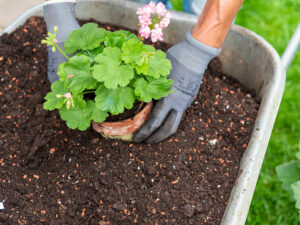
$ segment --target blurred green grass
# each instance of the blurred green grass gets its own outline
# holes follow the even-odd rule
[[[299,50],[293,63],[287,71],[287,78],[285,90],[266,155],[250,208],[246,225],[252,225],[256,224],[263,225],[293,225],[300,224],[298,211],[294,208],[294,202],[290,201],[290,195],[281,189],[281,184],[278,179],[275,172],[276,166],[295,158],[295,153],[300,150],[300,52]],[[236,23],[254,31],[263,37],[273,45],[281,56],[288,43],[300,20],[300,0],[274,0],[270,1],[258,0],[246,0],[237,17]]]
[[[266,155],[250,208],[246,225],[295,225],[300,223],[298,212],[294,206],[294,202],[290,201],[290,195],[281,189],[281,184],[278,179],[275,172],[276,166],[295,158],[295,153],[300,150],[300,50],[299,50],[293,63],[287,71],[287,78],[285,90]],[[300,0],[245,0],[242,8],[237,17],[236,23],[242,26],[252,30],[260,35],[273,45],[281,56],[288,43],[300,20]],[[172,0],[178,6],[183,0]]]

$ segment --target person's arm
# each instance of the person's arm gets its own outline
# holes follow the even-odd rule
[[[157,143],[174,134],[177,130],[184,112],[190,105],[198,94],[204,73],[210,60],[217,56],[220,52],[220,48],[224,40],[232,22],[244,0],[208,0],[202,13],[197,23],[192,32],[188,32],[185,40],[175,45],[166,52],[168,57],[172,63],[172,69],[169,78],[173,79],[173,87],[176,91],[170,95],[160,100],[155,106],[149,118],[143,126],[137,132],[134,137],[134,142],[140,142],[145,141],[148,143]]]
[[[197,23],[192,31],[192,36],[200,42],[212,47],[220,48],[225,39],[228,32],[233,21],[235,17],[242,5],[244,0],[208,0],[199,18]]]

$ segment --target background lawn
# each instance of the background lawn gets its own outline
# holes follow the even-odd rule
[[[281,184],[278,180],[275,170],[276,166],[295,158],[295,153],[300,150],[300,50],[293,63],[287,71],[287,80],[284,94],[266,155],[249,212],[247,221],[247,225],[253,224],[266,225],[289,225],[300,224],[298,213],[290,199],[289,194],[285,192],[281,189]],[[241,10],[238,15],[236,23],[254,31],[263,37],[273,45],[280,55],[282,54],[299,22],[300,22],[300,0],[246,0]]]
[[[285,91],[269,145],[267,152],[257,185],[250,209],[246,225],[293,225],[300,224],[298,213],[294,206],[294,204],[290,199],[289,194],[281,189],[281,184],[278,179],[275,170],[276,166],[295,158],[295,153],[300,150],[300,50],[293,63],[290,67],[287,73],[287,79]],[[288,43],[300,20],[300,0],[245,0],[244,4],[237,17],[236,23],[254,31],[263,37],[272,44],[281,56]],[[171,0],[177,10],[180,10],[180,2],[183,0]]]

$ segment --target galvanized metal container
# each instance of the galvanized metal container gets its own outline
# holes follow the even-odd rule
[[[272,46],[262,38],[254,33],[237,25],[233,25],[222,47],[222,51],[220,56],[223,71],[235,78],[248,88],[253,89],[261,100],[261,104],[250,141],[241,161],[240,172],[232,191],[231,196],[222,221],[221,225],[239,225],[244,224],[246,219],[253,194],[264,157],[283,92],[285,84],[285,71],[281,63],[279,56]],[[133,2],[114,0],[87,0],[83,1],[78,1],[76,8],[77,19],[88,19],[92,18],[102,22],[106,22],[127,27],[133,29],[137,28],[137,20],[136,11],[140,4]],[[192,29],[197,20],[196,16],[179,12],[173,12],[172,22],[165,32],[165,40],[170,43],[174,44],[184,39],[185,32]],[[32,16],[43,16],[42,4],[32,8],[19,17],[1,33],[7,32],[10,33],[19,26],[25,23],[26,19]]]

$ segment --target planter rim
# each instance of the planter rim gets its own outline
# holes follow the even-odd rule
[[[131,141],[133,135],[135,131],[137,131],[144,123],[148,118],[151,112],[152,106],[152,102],[149,102],[134,116],[131,118],[123,120],[112,122],[100,122],[100,123],[92,121],[92,125],[94,130],[102,135],[102,136],[112,138],[123,139],[121,140]]]

